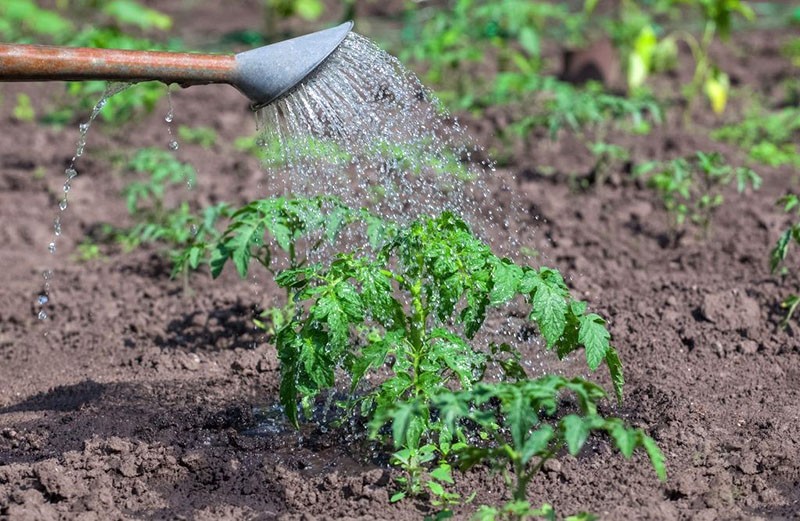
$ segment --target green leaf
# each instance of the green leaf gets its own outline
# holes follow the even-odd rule
[[[416,412],[417,404],[414,402],[401,402],[394,408],[394,416],[392,424],[392,436],[395,447],[398,447],[406,445],[408,435]]]
[[[540,39],[535,29],[529,26],[525,26],[520,30],[519,37],[519,43],[526,52],[533,57],[538,57],[540,54]]]
[[[616,350],[613,346],[609,346],[605,358],[606,364],[611,375],[612,383],[619,406],[623,403],[623,394],[624,380],[623,369],[621,361]]]
[[[560,284],[564,282],[558,277],[540,278],[536,284],[532,300],[532,307],[531,316],[536,322],[546,342],[548,348],[552,347],[563,334],[567,323],[567,303],[564,297],[564,291]]]
[[[152,9],[146,8],[136,1],[130,0],[112,0],[104,5],[102,9],[104,13],[114,18],[118,23],[123,24],[133,25],[145,30],[153,28],[161,30],[169,30],[172,26],[172,19],[167,15]]]
[[[770,269],[773,274],[786,257],[788,252],[788,248],[792,237],[792,227],[782,233],[771,252],[770,257]]]
[[[451,466],[446,463],[442,463],[430,472],[430,476],[438,481],[450,484],[454,484],[454,481],[452,477]]]
[[[584,418],[576,415],[567,415],[559,422],[566,442],[569,453],[574,456],[578,454],[588,438],[590,432],[587,424]]]
[[[663,454],[653,439],[646,435],[642,434],[642,444],[646,451],[655,470],[658,477],[662,482],[666,481],[667,477],[665,461]]]
[[[595,370],[605,358],[609,347],[610,335],[605,326],[605,322],[603,318],[596,314],[592,313],[581,317],[578,338],[579,342],[584,345],[586,353],[587,364],[591,370]]]
[[[405,498],[406,496],[406,492],[401,491],[396,493],[392,495],[390,499],[390,503],[394,503],[399,501]]]
[[[298,393],[298,359],[297,338],[294,331],[286,327],[279,332],[277,340],[277,346],[281,372],[281,379],[279,391],[279,396],[280,402],[288,419],[293,426],[299,427],[297,411]]]
[[[445,494],[444,486],[435,481],[428,481],[426,484],[433,494],[437,496],[441,496]]]
[[[527,464],[532,457],[543,452],[547,449],[548,445],[555,435],[553,428],[549,425],[542,425],[541,427],[532,433],[525,442],[521,452],[521,460],[522,464]]]
[[[523,269],[506,259],[495,263],[492,275],[492,279],[493,283],[489,298],[491,305],[498,305],[507,302],[517,294],[518,287],[523,275]]]
[[[610,426],[609,431],[617,447],[626,458],[630,458],[639,441],[639,434],[636,430],[626,428],[624,424],[620,421],[613,421],[609,420]]]

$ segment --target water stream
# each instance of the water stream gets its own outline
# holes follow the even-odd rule
[[[88,119],[79,125],[79,134],[75,152],[64,172],[65,177],[62,189],[63,195],[58,204],[58,212],[53,222],[53,236],[47,247],[48,252],[52,255],[56,254],[58,240],[62,233],[62,217],[69,206],[69,195],[73,181],[79,174],[76,167],[79,159],[84,153],[87,142],[88,133],[93,123],[100,113],[110,97],[128,88],[130,83],[109,83],[100,99],[94,106]],[[37,298],[37,303],[39,307],[38,318],[42,320],[49,318],[46,307],[50,300],[50,295],[53,273],[52,268],[47,268],[42,273],[44,281],[42,289]]]
[[[308,78],[282,98],[258,111],[257,116],[260,143],[279,152],[268,170],[268,181],[272,188],[287,194],[318,195],[336,195],[351,207],[367,207],[381,216],[402,221],[450,210],[471,221],[473,204],[477,196],[483,196],[486,192],[483,174],[494,169],[489,165],[473,164],[470,160],[475,147],[457,121],[447,116],[432,93],[422,85],[416,76],[371,41],[355,33],[350,33],[335,52]]]

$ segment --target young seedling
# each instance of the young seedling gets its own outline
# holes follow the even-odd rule
[[[445,427],[452,431],[472,429],[481,435],[468,435],[469,442],[455,452],[457,464],[463,471],[480,464],[487,464],[501,471],[511,491],[511,502],[500,510],[484,507],[479,512],[478,519],[527,519],[533,516],[548,516],[553,509],[547,505],[537,510],[531,508],[527,495],[528,485],[548,460],[565,450],[573,456],[578,454],[593,432],[606,432],[614,445],[628,459],[639,446],[645,450],[659,478],[666,480],[665,459],[654,441],[641,430],[627,427],[621,419],[604,417],[597,412],[597,402],[605,397],[604,391],[594,384],[579,378],[569,380],[559,376],[545,376],[534,380],[526,379],[515,382],[479,383],[467,390],[457,391],[443,390],[432,397],[431,409],[441,418]],[[402,443],[410,432],[401,415],[393,421],[394,440]],[[570,394],[578,412],[560,416],[556,415],[564,394]],[[584,513],[582,519],[590,518]]]
[[[800,219],[783,232],[777,241],[770,254],[770,269],[773,274],[781,268],[783,275],[788,270],[782,265],[786,258],[792,241],[800,246]],[[786,314],[779,326],[786,327],[800,303],[800,296],[795,294],[791,294],[782,301],[781,306],[786,310]],[[784,211],[788,213],[794,213],[796,217],[800,217],[800,198],[794,194],[787,194],[779,199],[777,204],[783,207]]]
[[[752,169],[745,167],[733,167],[726,163],[723,156],[717,153],[696,152],[694,156],[676,159],[666,162],[650,162],[639,165],[635,170],[635,175],[646,177],[648,186],[655,190],[661,198],[668,215],[673,243],[679,240],[687,220],[701,227],[703,235],[707,237],[713,215],[724,202],[722,191],[725,187],[735,182],[737,190],[740,194],[750,187],[755,190],[760,187],[762,180]]]
[[[712,132],[712,138],[734,144],[748,152],[750,158],[754,161],[774,167],[786,164],[800,169],[800,149],[797,144],[800,137],[800,109],[793,107],[786,108],[775,112],[768,112],[756,105],[740,122],[722,127]]]
[[[692,80],[684,89],[688,101],[686,114],[688,118],[694,100],[703,91],[716,114],[724,112],[730,89],[729,76],[714,64],[709,53],[711,44],[717,39],[727,41],[730,37],[733,19],[738,15],[747,20],[752,20],[756,15],[747,2],[739,0],[679,0],[678,4],[685,4],[699,13],[703,22],[703,31],[700,38],[686,31],[679,31],[663,36],[659,41],[655,23],[648,23],[641,28],[634,42],[629,48],[627,71],[629,87],[635,88],[643,84],[649,74],[663,67],[664,59],[671,60],[677,53],[675,42],[680,39],[689,46],[696,64]],[[632,2],[626,2],[624,9],[628,9]]]

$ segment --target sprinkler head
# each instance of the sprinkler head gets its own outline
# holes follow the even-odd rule
[[[349,21],[336,27],[320,31],[240,53],[235,56],[237,79],[232,83],[252,101],[254,109],[268,105],[300,83],[335,51],[353,27],[353,22]]]

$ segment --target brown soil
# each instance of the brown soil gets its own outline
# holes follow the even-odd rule
[[[274,348],[252,327],[252,315],[273,289],[226,274],[218,281],[194,274],[188,292],[155,250],[110,251],[101,259],[83,263],[75,260],[76,244],[101,222],[124,225],[128,218],[119,191],[125,180],[113,167],[115,154],[142,146],[163,146],[168,141],[163,104],[152,116],[115,131],[101,126],[92,131],[86,157],[80,160],[56,256],[47,254],[64,168],[72,155],[77,132],[15,122],[10,115],[16,92],[31,92],[39,109],[60,86],[5,85],[0,124],[0,229],[2,277],[0,303],[0,519],[420,519],[432,510],[424,500],[389,504],[393,472],[342,440],[340,433],[309,428],[298,434],[280,430],[253,435],[254,410],[276,403],[278,366]],[[670,481],[661,485],[641,456],[628,462],[600,442],[576,458],[559,457],[529,487],[534,502],[551,502],[563,514],[587,510],[605,519],[703,520],[800,519],[800,342],[797,324],[779,330],[779,299],[800,284],[795,274],[783,282],[768,272],[767,252],[787,220],[773,204],[794,182],[791,170],[759,168],[766,184],[758,193],[729,193],[706,241],[687,234],[676,247],[667,243],[666,216],[651,192],[616,171],[603,186],[577,193],[563,179],[589,173],[592,158],[567,134],[555,142],[533,136],[497,175],[513,182],[528,212],[508,216],[526,231],[518,239],[544,254],[544,261],[568,274],[574,290],[607,318],[627,371],[626,405],[618,413],[655,437],[667,456]],[[221,139],[208,151],[184,143],[177,155],[198,167],[199,187],[175,196],[201,205],[222,199],[238,204],[261,194],[259,164],[231,148],[235,137],[252,133],[254,125],[245,100],[228,87],[191,88],[175,94],[176,123],[213,126]],[[777,51],[787,35],[759,32],[740,35],[732,51],[719,50],[724,69],[778,105],[776,81],[796,73]],[[681,108],[673,108],[665,124],[646,137],[615,136],[615,142],[628,146],[636,160],[674,157],[700,150],[720,150],[740,162],[742,155],[707,138],[713,117],[700,113],[696,127],[680,127]],[[205,4],[201,11],[175,10],[182,36],[198,42],[204,33],[251,26],[252,13],[243,8],[211,9]],[[476,503],[500,504],[506,498],[501,478],[479,468],[457,479],[459,492],[477,491]],[[36,301],[45,268],[55,268],[49,321],[38,321]],[[490,117],[472,126],[480,142],[488,145],[497,120]],[[458,509],[458,518],[468,518],[472,506]],[[556,175],[543,176],[540,165],[548,165]]]

